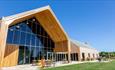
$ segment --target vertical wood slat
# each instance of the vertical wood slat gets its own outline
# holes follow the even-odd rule
[[[59,42],[56,42],[55,45],[55,49],[54,47],[55,52],[68,52],[67,41],[63,41]]]
[[[8,25],[4,24],[6,22],[2,22],[1,24],[0,37],[0,67],[2,67],[2,65],[4,57],[5,48],[7,35]]]
[[[4,57],[3,64],[2,64],[4,67],[13,66],[17,65],[18,61],[18,57],[19,47],[20,46],[7,44],[5,49],[5,53]]]

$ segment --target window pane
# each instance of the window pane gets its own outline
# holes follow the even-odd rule
[[[41,32],[40,28],[40,25],[38,23],[37,25],[37,34],[40,35],[40,30]]]
[[[28,22],[26,29],[27,32],[31,33],[32,31],[31,24]]]
[[[23,23],[20,23],[20,30],[22,31],[26,31],[26,28],[27,26],[25,22],[21,22]]]
[[[26,36],[26,45],[31,45],[31,34],[27,33]]]
[[[14,33],[13,29],[8,29],[7,39],[7,43],[12,43],[13,37],[13,31]]]
[[[20,31],[15,30],[14,33],[13,37],[14,35],[13,43],[15,44],[19,44],[20,39],[19,41],[20,37]]]
[[[21,45],[25,45],[26,33],[22,32],[21,31],[20,43]]]
[[[34,34],[33,34],[31,38],[31,45],[34,46],[35,46],[35,38],[36,38]]]
[[[39,46],[39,42],[40,42],[39,36],[36,36],[36,46]]]

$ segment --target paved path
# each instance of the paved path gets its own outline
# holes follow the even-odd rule
[[[38,66],[33,66],[29,64],[30,65],[19,65],[11,67],[5,67],[1,69],[3,70],[39,70]]]
[[[5,67],[1,69],[3,70],[40,70],[38,66],[33,66],[30,64],[26,65],[19,65],[11,67]],[[96,61],[90,61],[78,62],[75,61],[73,62],[65,64],[62,64],[62,62],[56,62],[55,67],[63,66],[75,64],[85,63],[90,62],[98,62]],[[52,66],[53,66],[53,65],[52,64]],[[50,68],[51,68],[51,67],[50,66]]]

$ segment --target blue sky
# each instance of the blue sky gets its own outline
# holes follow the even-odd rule
[[[87,42],[91,44],[92,46],[100,51],[115,51],[115,1],[105,0],[98,0],[94,1],[88,0],[89,1],[83,0],[85,1],[81,0],[21,0],[0,0],[0,17],[7,16],[19,13],[33,9],[48,5],[50,5],[57,17],[61,23],[65,30],[68,34],[70,38],[78,40],[83,42]]]

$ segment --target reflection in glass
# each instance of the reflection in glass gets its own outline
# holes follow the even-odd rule
[[[15,44],[19,46],[18,63],[19,64],[27,64],[32,63],[33,60],[40,60],[43,56],[46,59],[50,58],[46,55],[52,56],[46,53],[51,52],[53,52],[54,44],[54,43],[50,37],[44,29],[37,20],[33,17],[33,18],[23,21],[9,27],[8,31],[7,40],[7,44]]]

